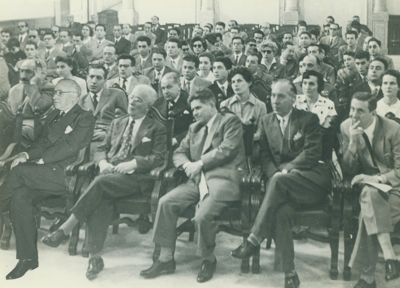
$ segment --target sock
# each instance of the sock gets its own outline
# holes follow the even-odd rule
[[[73,229],[79,222],[79,221],[74,214],[71,214],[69,218],[61,225],[59,229],[62,230],[63,230],[64,234],[67,235],[71,234],[71,233]]]
[[[162,247],[160,252],[159,261],[162,262],[167,262],[173,260],[173,249],[165,247]]]
[[[378,241],[382,250],[383,254],[385,260],[391,260],[391,259],[395,260],[396,258],[396,256],[391,242],[390,235],[389,233],[380,233],[382,234],[377,234]]]
[[[256,247],[260,246],[260,245],[262,241],[262,240],[258,238],[255,234],[251,233],[248,237],[247,239],[250,243]]]

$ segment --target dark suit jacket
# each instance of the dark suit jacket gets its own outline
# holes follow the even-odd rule
[[[371,93],[371,89],[367,82],[361,82],[359,85],[355,86],[353,86],[353,91],[352,89],[351,95],[352,95],[356,92],[367,92]],[[382,98],[383,98],[383,94],[382,89],[379,89],[379,91],[377,95],[376,95],[378,100]]]
[[[116,49],[116,54],[118,55],[125,54],[129,55],[131,48],[131,42],[123,37],[121,37],[119,41],[114,45]]]
[[[151,85],[157,92],[160,92],[160,85],[159,81],[157,82],[155,78],[155,71],[154,73],[155,68],[153,67],[148,68],[143,70],[143,75],[150,79]],[[162,76],[170,72],[177,72],[177,71],[168,66],[163,66],[165,67],[163,73],[160,78],[159,80],[161,80]]]
[[[190,125],[193,121],[193,118],[190,107],[187,101],[188,99],[188,95],[186,91],[181,90],[178,100],[171,108],[168,108],[168,104],[164,97],[160,97],[154,104],[153,107],[157,109],[164,118],[167,119],[169,115],[168,116],[168,112],[172,111],[174,119],[174,132],[173,136],[179,143],[183,139],[187,132]]]
[[[333,60],[337,61],[338,60],[339,48],[347,43],[341,37],[337,36],[334,40],[332,44],[330,42],[330,36],[325,36],[320,39],[320,44],[322,44],[326,45],[330,47],[329,55],[331,56]]]
[[[98,131],[102,136],[103,138],[110,124],[116,117],[127,113],[128,102],[124,92],[118,89],[112,88],[104,88],[100,96],[96,110],[94,107],[90,93],[87,94],[81,97],[79,104],[84,109],[92,112],[96,120],[96,128],[95,137]],[[101,141],[101,135],[99,135]]]
[[[206,139],[202,146],[205,130],[204,125],[197,122],[191,125],[187,134],[173,154],[173,162],[176,167],[180,167],[185,163],[189,161],[197,161],[201,159],[204,164],[202,170],[205,176],[209,192],[210,197],[216,200],[225,201],[235,201],[239,199],[240,195],[239,185],[244,165],[244,151],[242,125],[240,119],[236,116],[230,113],[221,114],[218,112]]]
[[[158,25],[156,29],[152,31],[156,37],[155,42],[154,44],[158,46],[158,47],[162,47],[164,44],[166,40],[166,31],[159,26],[161,25]]]
[[[223,92],[215,81],[214,82],[214,83],[209,86],[208,89],[210,89],[213,93],[215,96],[217,100],[217,107],[219,107],[220,103],[224,100],[234,95],[234,92],[230,84],[228,84],[227,93]]]
[[[146,116],[143,120],[136,135],[133,134],[130,152],[127,157],[126,161],[130,161],[136,158],[137,164],[137,168],[134,172],[145,173],[163,164],[165,159],[167,143],[167,136],[165,127],[158,123],[157,121]],[[103,159],[107,159],[108,161],[117,154],[121,144],[121,139],[129,122],[129,117],[127,114],[126,116],[116,119],[112,122],[104,143],[104,154]]]
[[[268,114],[262,118],[261,122],[262,126],[262,130],[260,142],[260,151],[263,164],[263,173],[269,178],[276,172],[285,169],[290,170],[294,169],[303,170],[309,170],[317,166],[322,156],[322,132],[319,123],[318,117],[314,113],[293,109],[284,134],[282,134],[276,114],[272,113]]]
[[[152,62],[151,55],[148,56],[146,60],[146,62],[145,60],[142,66],[140,55],[136,55],[135,58],[135,67],[137,72],[143,73],[144,70],[152,67]]]
[[[232,60],[233,65],[238,66],[245,66],[246,62],[246,59],[247,57],[244,52],[243,52],[240,57],[238,63],[236,63],[236,58],[235,54],[233,54],[230,56],[231,62]]]
[[[94,118],[90,112],[84,110],[77,104],[62,117],[55,121],[60,112],[58,110],[54,110],[48,117],[42,133],[38,139],[27,152],[29,156],[29,161],[33,161],[43,159],[45,165],[59,166],[64,168],[73,162],[81,149],[85,147],[89,144],[92,137],[94,125]]]
[[[83,45],[80,49],[78,53],[78,50],[77,52],[74,46],[68,46],[64,48],[64,52],[66,52],[67,56],[72,58],[74,61],[77,67],[78,74],[83,76],[86,75],[86,71],[89,65],[89,58],[90,60],[92,56],[92,52],[90,49]]]

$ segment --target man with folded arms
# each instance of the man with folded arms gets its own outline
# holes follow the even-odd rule
[[[268,180],[264,198],[248,238],[239,247],[232,251],[232,256],[239,259],[247,258],[255,254],[258,250],[262,241],[266,238],[275,237],[276,248],[282,260],[282,264],[285,275],[285,288],[297,288],[301,284],[294,265],[294,248],[292,236],[292,226],[294,214],[294,207],[305,204],[310,205],[322,203],[327,196],[331,186],[328,167],[320,162],[322,154],[322,132],[320,128],[318,117],[313,113],[293,108],[296,97],[296,88],[288,79],[281,79],[273,84],[271,100],[273,113],[268,114],[261,119],[260,157],[264,174]]]
[[[87,247],[90,255],[86,277],[90,280],[94,279],[104,269],[104,263],[100,254],[106,238],[108,227],[113,215],[113,201],[127,196],[144,194],[152,189],[155,181],[143,179],[143,175],[163,164],[167,144],[166,129],[154,119],[150,118],[147,114],[157,98],[155,90],[147,85],[141,84],[136,86],[129,96],[129,115],[115,119],[112,123],[106,137],[103,157],[98,163],[100,173],[91,183],[71,210],[71,215],[59,229],[43,238],[43,243],[52,247],[57,247],[64,241],[78,222],[86,221],[88,229],[88,243]]]
[[[79,86],[75,81],[68,79],[62,79],[57,83],[53,99],[55,110],[49,114],[43,131],[38,140],[32,145],[30,149],[17,155],[11,166],[12,170],[0,195],[0,211],[5,213],[9,210],[16,238],[16,245],[18,264],[6,277],[7,280],[20,278],[28,271],[38,267],[37,230],[34,214],[34,205],[38,200],[52,196],[61,196],[66,189],[64,169],[75,161],[80,150],[88,145],[92,136],[94,124],[94,119],[91,113],[83,110],[78,104],[79,97],[81,92]]]
[[[141,271],[140,275],[145,278],[154,278],[160,275],[175,272],[175,265],[174,254],[176,238],[176,226],[179,215],[194,204],[198,204],[194,220],[197,231],[197,240],[198,250],[202,258],[202,265],[197,277],[197,282],[206,282],[212,278],[216,268],[216,259],[214,252],[217,229],[216,219],[226,207],[230,206],[232,202],[240,199],[239,185],[244,164],[244,149],[241,123],[238,117],[230,113],[222,114],[217,111],[215,95],[208,89],[204,89],[189,97],[189,101],[196,122],[191,125],[187,134],[173,154],[173,162],[176,167],[183,170],[188,178],[186,182],[178,186],[160,198],[154,224],[154,233],[153,240],[157,249],[161,247],[159,256],[148,269]]]

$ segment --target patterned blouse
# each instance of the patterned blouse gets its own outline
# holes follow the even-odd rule
[[[310,111],[318,116],[321,127],[328,128],[330,127],[330,122],[334,116],[338,115],[337,114],[334,103],[329,99],[320,95],[318,97],[317,101],[310,107],[307,102],[307,99],[305,95],[297,95],[296,100],[294,107],[300,110]]]

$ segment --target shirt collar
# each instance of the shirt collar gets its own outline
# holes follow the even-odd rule
[[[103,89],[102,89],[100,90],[95,94],[99,97],[100,97],[101,93],[102,95]],[[90,92],[90,96],[93,98],[94,97],[94,93],[92,92]]]
[[[140,126],[146,116],[145,114],[143,117],[137,119],[133,119],[130,115],[129,118],[129,122],[133,121],[134,120],[136,125],[139,125]]]
[[[287,115],[283,116],[283,117],[276,113],[275,114],[278,120],[281,121],[283,119],[285,123],[288,123],[288,121],[290,117],[290,116],[292,113],[293,109],[291,109],[289,113]]]
[[[217,112],[207,123],[206,125],[208,130],[209,132],[214,122],[217,115]]]
[[[243,103],[249,103],[253,105],[255,105],[256,101],[256,100],[255,96],[251,93],[250,93],[249,97],[246,102]],[[241,102],[241,101],[240,97],[236,94],[232,97],[232,102],[230,103],[240,102]]]

